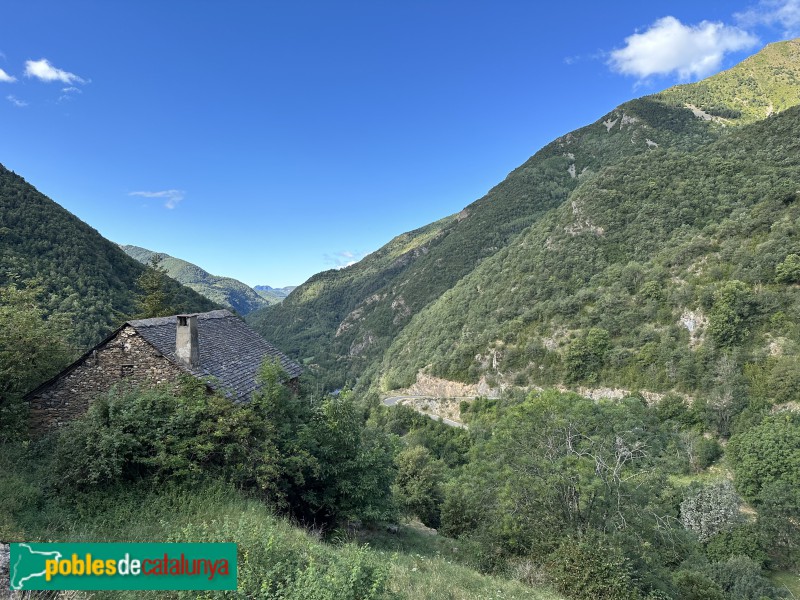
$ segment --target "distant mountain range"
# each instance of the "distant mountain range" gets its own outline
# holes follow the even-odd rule
[[[282,301],[291,292],[298,286],[288,286],[280,288],[274,288],[268,285],[256,285],[253,289],[262,297],[267,300],[271,305]]]
[[[800,344],[800,155],[800,40],[772,44],[733,68],[705,80],[627,102],[595,122],[550,142],[481,199],[454,215],[402,235],[351,267],[319,273],[297,288],[282,304],[256,310],[247,320],[267,337],[305,362],[330,388],[351,384],[382,392],[409,386],[421,377],[494,387],[546,385],[601,386],[737,397],[730,386],[759,385],[771,391],[786,388],[786,372],[797,373]]]
[[[164,268],[170,277],[216,303],[231,308],[243,316],[257,309],[282,301],[293,288],[272,288],[268,286],[258,286],[254,289],[233,278],[213,275],[196,265],[181,259],[133,245],[121,245],[120,248],[128,255],[143,264],[149,264],[154,256],[157,260],[158,266]]]

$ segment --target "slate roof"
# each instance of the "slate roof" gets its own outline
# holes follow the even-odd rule
[[[227,392],[236,400],[247,401],[257,388],[256,377],[261,366],[267,358],[277,359],[290,378],[294,379],[302,373],[302,368],[266,341],[239,318],[225,309],[197,314],[199,357],[199,367],[191,369],[178,360],[175,354],[176,340],[177,316],[163,317],[128,321],[133,329],[167,358],[184,370],[198,377],[211,376],[217,380],[215,387]]]

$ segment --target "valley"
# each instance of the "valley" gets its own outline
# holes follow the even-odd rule
[[[141,541],[238,543],[238,596],[281,599],[530,598],[537,600],[757,600],[795,597],[800,579],[800,77],[800,39],[774,43],[724,72],[628,101],[546,144],[481,197],[454,213],[399,235],[367,255],[342,249],[326,269],[296,287],[251,286],[163,253],[111,242],[15,173],[0,166],[0,541]],[[43,432],[31,430],[31,391],[55,376],[79,375],[79,370],[102,391],[76,409],[53,395],[46,410],[69,413]],[[178,189],[127,194],[166,201],[165,215],[185,196]]]

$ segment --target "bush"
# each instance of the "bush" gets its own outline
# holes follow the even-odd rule
[[[218,477],[243,485],[257,480],[259,464],[263,462],[263,449],[254,443],[252,436],[265,426],[251,407],[238,405],[221,396],[207,394],[203,384],[188,378],[183,382],[180,394],[176,395],[169,389],[112,391],[94,400],[85,415],[73,421],[60,432],[56,446],[58,482],[59,487],[85,489],[118,481],[133,481],[145,477],[151,477],[158,481],[198,482],[209,477]]]
[[[443,465],[440,461],[435,460],[427,449],[421,446],[413,446],[402,451],[397,455],[396,460],[398,471],[394,489],[394,496],[403,511],[408,515],[416,515],[425,526],[438,529],[441,525],[440,508],[443,498],[442,484],[444,480]]]
[[[704,574],[694,571],[684,571],[677,571],[673,577],[673,583],[679,595],[677,596],[683,600],[725,600],[724,594],[720,586],[715,582]]]
[[[707,438],[703,437],[698,440],[695,448],[696,456],[696,467],[701,470],[709,467],[722,456],[722,448],[717,440],[713,438]]]
[[[680,507],[681,521],[684,527],[696,533],[701,542],[706,542],[722,531],[731,527],[741,519],[739,512],[740,500],[729,481],[725,481],[701,487],[694,486],[689,489]]]
[[[735,600],[761,600],[765,598],[773,599],[786,597],[784,592],[778,589],[763,577],[759,565],[751,559],[743,556],[729,558],[726,562],[720,562],[710,565],[708,572],[710,576],[722,589],[728,595]]]
[[[170,482],[196,484],[216,478],[257,494],[280,510],[292,513],[297,519],[330,525],[341,519],[381,520],[393,514],[390,490],[394,477],[393,450],[385,433],[364,428],[363,419],[347,393],[314,406],[293,395],[283,384],[278,366],[267,364],[262,371],[263,386],[249,404],[238,404],[223,396],[208,394],[203,383],[191,378],[185,380],[177,396],[171,387],[110,393],[94,401],[86,414],[63,429],[58,437],[56,483],[61,490],[86,490],[104,485],[148,479],[157,483]]]
[[[763,487],[774,482],[782,482],[795,487],[800,486],[800,415],[784,412],[768,416],[756,427],[733,436],[726,450],[727,455],[736,477],[736,487],[746,499],[757,502]]]
[[[763,487],[759,497],[758,519],[757,524],[763,539],[768,544],[767,548],[771,559],[774,566],[785,569],[795,569],[800,563],[800,488],[785,482],[772,482]]]
[[[706,554],[711,562],[723,562],[735,556],[745,556],[763,566],[767,560],[767,556],[764,550],[759,529],[755,524],[748,523],[738,525],[718,533],[709,540],[705,548]]]
[[[630,565],[619,549],[611,545],[599,534],[590,533],[581,539],[565,538],[547,563],[547,571],[550,581],[558,591],[576,600],[593,600],[600,598],[607,600],[633,600],[641,597],[632,578],[632,573]]]

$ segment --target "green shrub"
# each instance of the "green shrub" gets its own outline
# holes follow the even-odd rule
[[[735,600],[761,600],[765,598],[774,599],[785,597],[785,593],[777,588],[763,576],[759,565],[749,557],[740,556],[731,558],[724,562],[713,563],[708,569],[709,575],[722,589],[731,598]]]
[[[429,450],[422,446],[414,446],[401,451],[396,458],[398,472],[393,490],[395,499],[406,514],[417,516],[426,526],[438,529],[441,525],[440,508],[443,498],[442,486],[444,479],[443,464],[433,458]]]
[[[558,591],[576,600],[594,600],[600,598],[607,600],[633,600],[641,597],[633,580],[631,567],[619,549],[610,545],[600,534],[587,534],[583,539],[565,538],[549,560],[547,566],[547,573],[551,582]]]
[[[757,427],[735,434],[725,450],[736,477],[736,487],[745,498],[756,502],[763,487],[774,482],[784,482],[795,487],[800,486],[800,415],[784,412],[772,415],[768,415]]]
[[[677,596],[682,600],[725,600],[725,596],[720,586],[710,578],[700,572],[683,570],[675,573],[673,577],[673,583],[679,595]]]
[[[711,562],[723,562],[735,556],[746,556],[760,565],[764,565],[767,559],[762,543],[761,534],[757,525],[752,523],[747,523],[734,526],[726,530],[721,531],[712,537],[705,546],[705,552]]]

